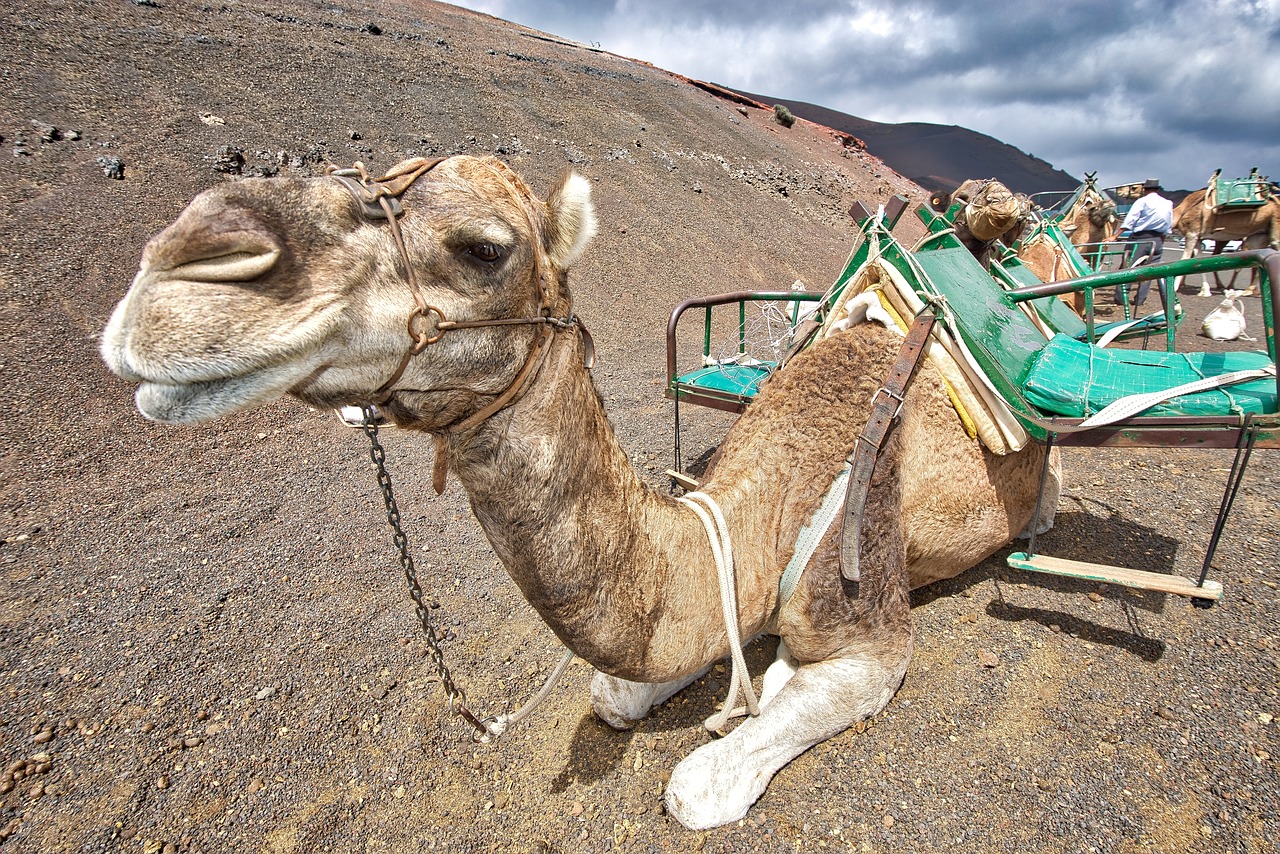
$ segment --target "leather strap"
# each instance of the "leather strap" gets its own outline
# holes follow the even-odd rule
[[[852,595],[858,596],[860,576],[859,556],[862,537],[862,521],[873,472],[884,442],[897,422],[908,389],[922,362],[931,331],[936,320],[933,307],[927,306],[916,316],[885,382],[873,397],[870,415],[847,461],[851,468],[846,491],[841,538],[841,569],[843,577],[853,585]]]

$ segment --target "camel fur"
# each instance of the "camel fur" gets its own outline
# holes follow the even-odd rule
[[[740,635],[779,634],[779,661],[766,676],[762,713],[696,750],[676,767],[664,796],[669,813],[690,828],[707,828],[742,818],[780,768],[806,749],[885,707],[903,679],[912,653],[908,590],[964,572],[1032,524],[1043,447],[997,457],[966,436],[934,375],[921,374],[875,474],[863,530],[861,594],[851,597],[838,569],[837,527],[825,538],[792,598],[780,607],[777,586],[797,539],[855,442],[901,339],[876,325],[862,325],[826,338],[779,371],[725,438],[717,463],[701,486],[723,509],[733,540]],[[711,548],[698,517],[676,500],[643,484],[620,447],[583,359],[583,341],[572,328],[559,331],[522,395],[487,419],[460,431],[456,426],[507,388],[522,368],[538,330],[528,325],[451,330],[411,359],[382,408],[398,425],[434,435],[496,554],[529,602],[567,646],[597,669],[591,695],[596,714],[615,727],[628,727],[728,653]],[[404,321],[414,306],[387,223],[363,220],[350,194],[333,179],[245,179],[207,190],[145,248],[139,273],[104,330],[101,353],[113,372],[138,386],[136,405],[146,417],[175,424],[222,417],[288,394],[327,409],[363,403],[392,376],[408,345]],[[551,289],[554,316],[570,315],[569,267],[590,240],[596,223],[586,180],[569,175],[540,202],[513,170],[493,159],[454,156],[409,187],[400,222],[426,301],[449,319],[520,318],[537,312],[540,283]],[[1057,497],[1055,482],[1040,529],[1050,524]]]
[[[1198,255],[1202,239],[1215,242],[1213,254],[1220,254],[1226,243],[1235,240],[1242,240],[1242,249],[1268,248],[1280,251],[1280,197],[1270,196],[1262,205],[1253,208],[1212,211],[1206,204],[1207,187],[1191,193],[1174,209],[1173,230],[1185,237],[1184,260]],[[1199,296],[1209,296],[1211,291],[1207,274],[1203,281]],[[1257,282],[1252,280],[1245,294],[1253,293]],[[1183,284],[1180,276],[1176,286]]]

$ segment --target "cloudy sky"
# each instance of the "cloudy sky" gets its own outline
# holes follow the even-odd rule
[[[1254,168],[1280,179],[1280,0],[801,0],[453,0],[460,5],[693,77],[764,95],[814,103],[875,121],[955,124],[989,134],[1074,175],[1096,170],[1105,186],[1156,177],[1173,190],[1201,187],[1215,167],[1234,178]]]

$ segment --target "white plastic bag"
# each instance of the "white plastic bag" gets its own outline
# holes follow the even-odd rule
[[[1202,334],[1214,340],[1229,341],[1241,339],[1252,340],[1245,335],[1246,322],[1240,301],[1235,298],[1241,293],[1234,290],[1227,290],[1223,302],[1206,316],[1202,324]]]

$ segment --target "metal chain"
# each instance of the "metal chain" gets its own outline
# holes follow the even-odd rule
[[[409,587],[409,592],[422,628],[425,641],[441,683],[449,699],[453,712],[467,721],[476,730],[475,739],[489,736],[489,727],[468,709],[465,693],[454,682],[447,666],[417,578],[414,562],[409,549],[408,539],[401,526],[401,518],[393,491],[391,478],[385,464],[386,454],[379,441],[376,417],[370,407],[363,407],[362,429],[371,442],[370,458],[376,469],[378,483],[386,509],[386,516],[393,533],[393,540],[398,552],[398,560]]]

